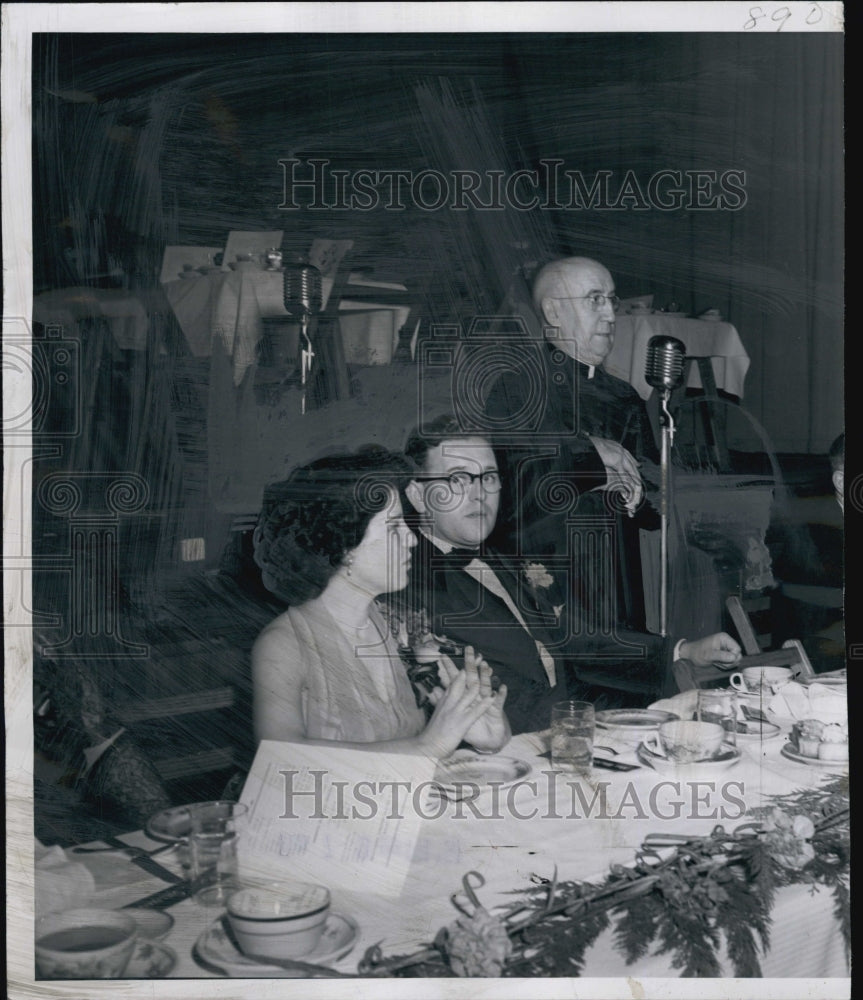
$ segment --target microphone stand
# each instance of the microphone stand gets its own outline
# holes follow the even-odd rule
[[[661,391],[660,412],[661,437],[660,468],[661,473],[660,486],[661,493],[660,500],[660,557],[661,561],[660,594],[660,633],[663,638],[668,634],[668,536],[670,485],[670,455],[675,428],[673,419],[668,407],[671,392],[671,388],[663,387]]]

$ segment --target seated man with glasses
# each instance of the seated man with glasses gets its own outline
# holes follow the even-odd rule
[[[406,592],[390,596],[403,600],[403,611],[425,612],[429,631],[458,647],[472,645],[507,687],[506,711],[513,734],[547,728],[552,704],[578,693],[575,671],[567,669],[567,662],[598,653],[622,652],[631,664],[661,658],[666,647],[658,637],[619,631],[612,636],[592,637],[577,634],[566,608],[554,607],[550,598],[552,578],[543,565],[503,554],[486,542],[497,520],[502,485],[495,454],[486,438],[464,432],[455,418],[441,417],[411,434],[404,450],[419,470],[406,487],[405,517],[418,536]],[[739,647],[729,636],[722,634],[695,641],[678,643],[677,654],[700,664],[717,660],[733,663],[740,655]],[[453,660],[461,651],[454,648],[451,652]],[[408,517],[411,506],[417,517]],[[437,655],[432,643],[431,660]]]
[[[580,517],[625,510],[633,520],[628,526],[619,518],[618,544],[627,552],[617,579],[639,575],[638,528],[655,529],[659,524],[657,512],[643,502],[644,488],[640,471],[641,462],[658,463],[659,455],[644,403],[630,383],[609,374],[601,367],[613,347],[617,300],[613,278],[604,265],[585,257],[571,257],[552,262],[539,271],[533,285],[533,306],[543,321],[544,345],[539,354],[543,368],[540,385],[513,366],[496,380],[486,398],[485,410],[502,461],[501,472],[513,498],[520,499],[505,512],[499,535],[502,544],[540,555],[561,552],[567,527],[563,517],[541,499],[542,482],[550,475],[563,475],[578,492]],[[645,624],[641,588],[629,586],[618,594],[621,615],[638,628]],[[529,429],[513,416],[530,412],[539,414]],[[597,497],[594,491],[608,491],[608,498]]]

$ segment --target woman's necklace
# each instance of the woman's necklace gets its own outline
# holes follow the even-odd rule
[[[382,633],[378,623],[370,612],[366,619],[359,624],[355,624],[347,622],[340,618],[330,609],[330,615],[336,623],[346,634],[353,635],[358,635],[371,627],[376,631],[377,637],[381,642],[385,642],[385,637]]]

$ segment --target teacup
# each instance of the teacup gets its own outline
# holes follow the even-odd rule
[[[744,693],[758,694],[774,693],[781,687],[792,679],[791,669],[786,667],[756,666],[745,668],[741,671],[731,675],[729,682],[732,687]]]
[[[137,924],[131,916],[118,911],[89,908],[78,908],[50,914],[37,920],[35,931],[35,955],[37,970],[43,979],[112,979],[121,977],[132,955],[136,940]]]
[[[310,953],[321,940],[330,908],[330,892],[324,886],[295,882],[267,882],[245,886],[231,895],[227,901],[227,917],[240,949],[246,954],[281,959],[299,958]]]
[[[649,751],[678,763],[690,763],[715,757],[726,738],[725,730],[720,724],[697,721],[676,720],[662,724],[657,731],[648,735],[644,741],[644,745]]]

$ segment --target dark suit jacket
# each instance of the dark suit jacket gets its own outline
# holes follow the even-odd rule
[[[618,441],[638,459],[659,460],[645,404],[630,385],[597,367],[591,379],[589,367],[565,355],[550,342],[529,344],[529,358],[540,374],[538,379],[526,378],[521,371],[507,371],[493,384],[484,407],[492,425],[501,429],[494,437],[505,487],[495,541],[503,550],[537,556],[565,556],[577,542],[584,549],[596,548],[586,537],[600,520],[615,522],[615,553],[611,564],[617,580],[615,618],[642,629],[644,613],[638,528],[655,529],[660,524],[655,509],[644,503],[635,518],[621,517],[609,505],[610,495],[593,491],[607,482],[604,466],[590,440],[591,435]],[[606,578],[606,568],[597,565],[590,573],[578,574],[557,597],[568,602],[573,591],[587,607],[610,607],[607,593],[596,593],[594,581]],[[573,492],[573,503],[556,503],[551,485],[556,478],[560,487],[557,497],[563,498],[567,484]],[[531,427],[524,418],[513,422],[512,415],[531,415]]]
[[[483,655],[500,681],[508,686],[506,711],[513,733],[545,729],[549,725],[551,705],[574,694],[579,662],[612,661],[625,671],[627,658],[636,668],[661,654],[663,643],[657,637],[620,631],[614,639],[573,634],[572,620],[565,614],[558,621],[545,590],[528,586],[523,563],[489,548],[479,554],[504,586],[530,629],[529,635],[506,604],[463,569],[446,564],[446,557],[422,535],[418,535],[419,543],[414,551],[407,600],[414,609],[425,608],[434,632],[461,646],[470,645]],[[541,641],[555,660],[557,685],[551,689],[534,640]]]

